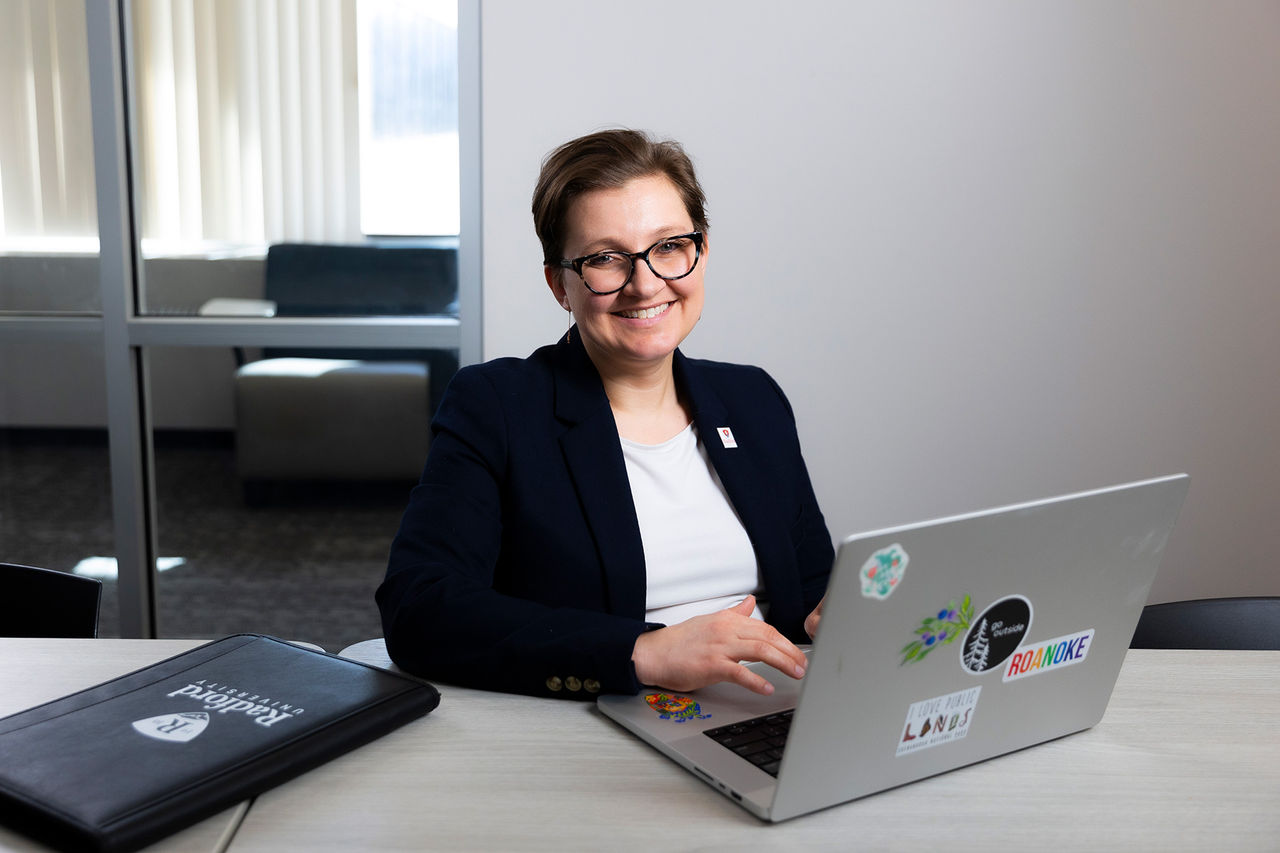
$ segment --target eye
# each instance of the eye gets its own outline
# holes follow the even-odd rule
[[[608,270],[620,268],[626,263],[626,259],[621,255],[609,252],[602,252],[587,257],[583,262],[583,267],[598,270]]]
[[[657,244],[653,251],[659,254],[676,254],[684,252],[691,245],[691,239],[686,237],[676,237],[664,240]]]

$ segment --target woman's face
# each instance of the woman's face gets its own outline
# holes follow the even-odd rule
[[[671,282],[656,276],[644,261],[636,259],[631,280],[619,291],[606,295],[593,294],[574,270],[550,266],[545,269],[548,283],[560,304],[568,302],[589,355],[601,373],[639,373],[670,360],[673,352],[698,322],[703,304],[703,277],[708,255],[705,237],[702,252],[691,274]],[[665,238],[690,233],[695,229],[676,187],[663,175],[636,178],[618,188],[592,191],[578,198],[569,208],[565,257],[575,258],[611,249],[639,253]]]

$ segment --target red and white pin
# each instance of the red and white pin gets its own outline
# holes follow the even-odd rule
[[[717,431],[724,447],[728,449],[737,448],[738,446],[736,441],[730,428],[726,426],[724,427],[718,427]]]

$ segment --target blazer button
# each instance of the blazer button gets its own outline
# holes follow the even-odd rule
[[[570,691],[576,692],[582,688],[582,682],[577,677],[569,676],[564,681],[564,685]]]
[[[583,681],[583,686],[586,691],[590,693],[597,693],[600,691],[601,687],[600,683],[594,679],[587,679]]]
[[[546,681],[546,686],[550,691],[557,692],[561,690],[563,685],[561,679],[557,676],[551,676]]]

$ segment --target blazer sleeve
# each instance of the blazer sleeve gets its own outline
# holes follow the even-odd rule
[[[408,672],[465,686],[544,696],[591,699],[599,692],[637,692],[640,688],[631,659],[635,639],[647,629],[643,621],[588,609],[552,606],[499,592],[493,586],[499,559],[519,559],[519,555],[501,555],[508,478],[508,415],[490,378],[473,366],[456,373],[433,423],[433,441],[419,485],[415,487],[391,549],[386,577],[376,593],[389,655],[396,664]]]

